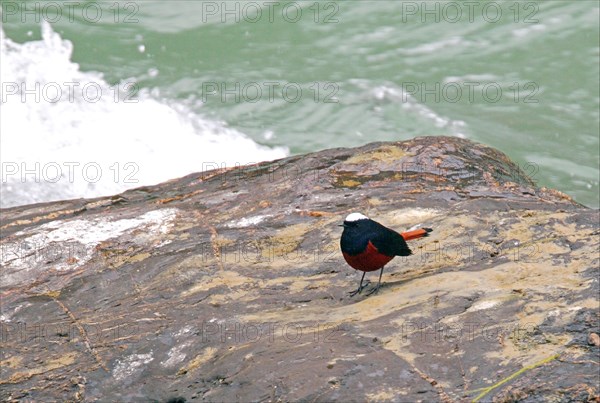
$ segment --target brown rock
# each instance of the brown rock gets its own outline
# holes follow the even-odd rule
[[[597,294],[598,212],[579,205],[560,192],[539,188],[501,152],[477,143],[450,137],[426,137],[398,143],[375,143],[354,149],[336,149],[259,164],[249,169],[193,174],[155,186],[130,190],[117,197],[65,201],[4,209],[1,224],[2,364],[0,399],[114,401],[166,401],[174,397],[195,401],[434,401],[511,399],[560,400],[569,395],[581,401],[598,396],[597,368],[599,350],[587,347],[587,335],[598,328]],[[358,210],[399,231],[420,224],[434,229],[430,237],[411,242],[413,256],[392,261],[385,271],[379,294],[350,298],[347,292],[355,288],[360,275],[346,265],[339,251],[340,223],[349,212]]]

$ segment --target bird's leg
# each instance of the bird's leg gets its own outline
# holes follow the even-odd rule
[[[362,285],[364,278],[366,274],[366,272],[363,272],[363,274],[361,278],[360,284],[357,290],[350,292],[350,297],[352,297],[357,294],[361,292],[366,286],[366,285],[364,286]]]
[[[367,296],[377,292],[379,290],[381,283],[382,274],[384,269],[384,267],[382,267],[380,273],[379,280],[377,286],[372,290],[366,294]]]

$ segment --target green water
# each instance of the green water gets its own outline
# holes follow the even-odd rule
[[[95,21],[94,9],[73,8],[73,22],[64,16],[53,24],[54,30],[74,44],[73,60],[84,70],[100,71],[111,84],[134,78],[141,88],[153,89],[157,97],[184,102],[200,114],[227,123],[260,143],[271,146],[287,146],[293,155],[332,147],[361,145],[372,141],[400,140],[423,135],[456,135],[494,146],[509,155],[540,185],[557,188],[589,207],[599,207],[600,121],[599,72],[599,1],[404,2],[379,1],[225,2],[176,1],[99,2],[104,12],[100,21]],[[39,26],[30,14],[24,23],[8,2],[3,1],[3,25],[6,35],[17,42],[39,39]],[[24,2],[31,7],[45,2]]]

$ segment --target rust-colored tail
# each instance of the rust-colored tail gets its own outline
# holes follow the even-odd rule
[[[433,232],[431,228],[421,228],[415,230],[404,232],[400,234],[404,239],[406,241],[407,241],[427,236],[429,235],[429,232]]]

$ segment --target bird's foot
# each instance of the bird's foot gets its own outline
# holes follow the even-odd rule
[[[363,289],[367,287],[370,283],[370,281],[367,281],[364,285],[360,285],[359,288],[353,291],[349,292],[350,297],[352,297],[356,295],[356,294],[360,294]]]
[[[349,296],[351,297],[355,296],[355,295],[360,293],[364,287],[359,287],[359,288],[353,291],[349,292]]]
[[[369,296],[373,294],[377,293],[380,288],[381,283],[377,283],[379,284],[365,295],[368,296]]]

